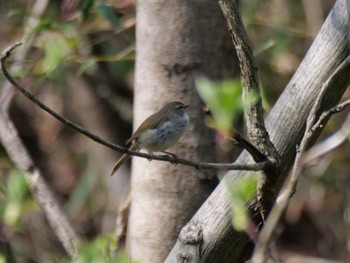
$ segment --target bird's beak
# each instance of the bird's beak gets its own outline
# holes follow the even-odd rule
[[[190,107],[190,105],[184,105],[185,110],[186,109]]]

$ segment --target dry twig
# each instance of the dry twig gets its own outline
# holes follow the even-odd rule
[[[13,124],[4,111],[0,108],[0,138],[3,145],[13,162],[24,172],[24,176],[34,197],[42,208],[48,220],[50,225],[65,249],[68,254],[72,257],[75,257],[77,253],[77,246],[79,242],[79,239],[77,235],[50,189],[44,180],[39,170],[34,165],[25,147],[19,137],[16,129]]]
[[[304,157],[303,160],[303,165],[307,165],[313,162],[317,159],[328,153],[336,148],[349,139],[348,138],[348,137],[350,133],[350,113],[349,113],[346,119],[338,131],[327,138],[323,141],[319,143],[314,146],[308,151],[306,152]],[[331,110],[336,108],[338,109],[336,112],[341,108],[346,105],[346,106],[350,105],[350,100],[346,101],[331,109]],[[323,126],[317,126],[320,128]],[[322,114],[321,118],[324,115]]]

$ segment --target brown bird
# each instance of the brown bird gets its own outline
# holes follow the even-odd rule
[[[157,112],[146,119],[126,142],[126,144],[131,143],[130,150],[138,151],[145,148],[151,155],[154,152],[163,152],[177,142],[183,134],[189,125],[189,117],[185,109],[189,107],[181,102],[176,101],[174,102],[170,102]],[[111,176],[117,171],[124,162],[130,158],[130,155],[126,153],[120,158],[112,169]]]

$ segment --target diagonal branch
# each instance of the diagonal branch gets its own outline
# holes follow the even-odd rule
[[[298,148],[291,175],[289,181],[285,183],[284,189],[280,195],[270,214],[266,223],[262,230],[253,255],[251,262],[256,263],[266,262],[268,258],[268,249],[270,245],[276,237],[276,227],[281,217],[288,205],[290,199],[296,190],[298,180],[304,168],[304,164],[302,158],[307,147],[317,134],[318,130],[322,128],[321,122],[329,118],[325,118],[345,107],[346,103],[341,104],[335,107],[321,115],[321,116],[317,122],[317,112],[320,108],[324,97],[329,88],[335,85],[341,75],[349,71],[350,65],[350,56],[348,56],[336,69],[322,86],[322,88],[312,108],[307,121],[305,132],[299,147]]]
[[[25,147],[19,137],[17,131],[12,122],[4,111],[0,108],[0,139],[3,145],[11,159],[24,173],[24,176],[28,184],[32,194],[35,198],[43,210],[48,220],[48,221],[54,232],[62,244],[68,255],[74,258],[77,254],[77,248],[80,241],[72,226],[66,216],[43,177],[39,170],[34,165]]]
[[[122,153],[126,153],[130,155],[148,159],[174,163],[178,163],[196,168],[197,169],[229,170],[247,170],[256,171],[264,169],[268,163],[266,161],[250,164],[213,163],[203,162],[198,162],[167,155],[152,155],[144,153],[134,151],[124,147],[111,143],[88,131],[57,113],[44,104],[14,80],[7,70],[5,64],[6,61],[9,57],[14,49],[22,44],[18,42],[4,50],[1,56],[1,67],[3,72],[5,76],[8,80],[15,88],[29,99],[38,106],[44,110],[58,120],[64,124],[75,130],[96,142],[112,149],[118,151]]]
[[[347,100],[341,103],[327,111],[326,111],[323,113],[322,114],[318,120],[314,125],[312,128],[312,131],[323,127],[324,126],[324,122],[332,115],[338,113],[342,111],[348,106],[350,105],[350,99]]]
[[[333,150],[347,140],[350,132],[350,112],[346,119],[338,131],[330,136],[323,141],[313,146],[310,150],[305,153],[305,157],[303,159],[303,164],[307,165],[324,155]],[[323,113],[320,118],[317,122],[312,128],[313,129],[318,128],[316,129],[322,128],[323,124],[323,120],[327,119],[326,117],[341,111],[346,107],[350,105],[350,98],[329,110]]]

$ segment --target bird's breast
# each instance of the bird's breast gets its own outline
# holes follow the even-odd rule
[[[184,116],[174,116],[165,121],[159,125],[155,128],[144,131],[139,137],[138,141],[141,147],[148,150],[152,152],[163,151],[170,147],[178,141],[184,132],[187,128],[189,124],[189,118],[187,114],[184,114]]]

